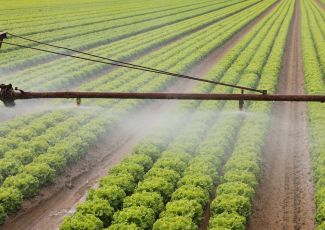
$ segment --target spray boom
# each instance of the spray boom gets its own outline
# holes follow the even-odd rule
[[[243,107],[244,101],[282,101],[305,102],[325,102],[325,95],[285,95],[277,94],[273,95],[267,94],[242,94],[218,94],[208,94],[186,93],[133,93],[111,92],[73,92],[69,91],[55,92],[26,92],[15,87],[14,89],[10,83],[9,85],[1,84],[0,87],[0,99],[6,107],[11,107],[15,106],[15,100],[51,98],[73,98],[77,99],[77,105],[81,105],[81,98],[104,99],[150,99],[173,100],[232,100],[239,101],[239,107],[242,111]]]
[[[142,99],[193,100],[235,100],[239,102],[239,109],[242,110],[244,106],[244,101],[288,101],[321,102],[325,102],[325,95],[269,95],[266,90],[262,90],[215,81],[185,75],[134,64],[92,54],[64,47],[46,43],[6,32],[0,32],[0,49],[2,44],[12,45],[17,47],[30,49],[78,59],[126,68],[154,73],[169,76],[203,82],[216,85],[220,85],[240,89],[242,94],[193,94],[171,93],[142,93],[96,92],[73,92],[69,91],[63,92],[25,92],[17,88],[13,88],[12,84],[0,84],[0,99],[6,107],[11,107],[15,106],[15,100],[20,99],[60,98],[73,98],[77,99],[77,105],[81,105],[81,98],[94,98],[117,99]],[[85,56],[78,56],[24,45],[7,42],[2,41],[7,38],[7,35],[54,48],[60,48],[81,55],[87,55]],[[260,94],[244,94],[244,90],[257,93]]]

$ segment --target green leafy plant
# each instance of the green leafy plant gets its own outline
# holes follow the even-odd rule
[[[160,194],[153,192],[142,192],[140,193],[136,193],[131,196],[127,197],[124,199],[123,208],[134,207],[142,206],[145,207],[152,209],[157,216],[162,210],[163,210],[164,206],[163,200]]]
[[[83,215],[79,213],[77,213],[70,217],[64,217],[62,224],[60,226],[60,230],[81,230],[85,229],[92,230],[101,230],[103,227],[103,223],[97,218],[93,215],[91,214],[87,214]]]
[[[111,222],[113,217],[114,209],[112,208],[107,200],[99,199],[94,198],[96,199],[90,200],[85,201],[87,202],[82,203],[77,206],[77,213],[81,213],[82,215],[91,214],[93,215],[102,221],[104,226],[108,226]]]
[[[154,212],[152,209],[141,206],[132,206],[134,207],[125,208],[121,211],[115,213],[114,215],[114,219],[113,224],[124,223],[128,224],[132,224],[132,223],[136,225],[140,228],[146,230],[146,229],[150,229],[154,222],[155,218]]]

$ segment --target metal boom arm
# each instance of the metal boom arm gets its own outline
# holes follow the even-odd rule
[[[111,92],[72,92],[68,91],[64,92],[26,92],[16,89],[18,88],[13,89],[12,85],[7,85],[1,84],[0,99],[6,106],[11,107],[15,105],[15,100],[33,99],[50,98],[74,98],[78,99],[79,103],[81,98],[114,99],[154,99],[177,100],[237,100],[241,102],[246,101],[283,101],[306,102],[325,102],[325,95],[290,95],[276,94],[272,95],[262,94],[209,94],[187,93],[133,93]]]

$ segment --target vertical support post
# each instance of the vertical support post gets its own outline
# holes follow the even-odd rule
[[[81,98],[77,98],[76,101],[78,108],[81,104]]]
[[[243,111],[244,104],[244,100],[240,99],[242,100],[239,100],[239,107],[240,111]],[[243,95],[244,94],[244,90],[241,90],[241,94]]]

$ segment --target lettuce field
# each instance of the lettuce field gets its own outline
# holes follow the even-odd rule
[[[16,100],[16,106],[10,109],[0,104],[0,229],[15,230],[44,229],[77,230],[245,230],[271,230],[275,229],[294,230],[325,230],[325,104],[317,102],[290,102],[244,101],[243,110],[239,110],[238,101],[216,100],[145,100],[123,99],[81,99],[81,105],[70,99],[32,100]],[[149,93],[242,94],[241,90],[235,87],[181,79],[176,76],[165,76],[158,72],[166,71],[258,90],[267,90],[267,94],[310,95],[325,95],[325,0],[319,0],[123,0],[55,0],[12,0],[0,2],[0,31],[8,33],[0,49],[0,84],[10,84],[24,91],[43,92],[69,91]],[[155,72],[112,65],[103,62],[112,59],[160,70]],[[0,94],[1,101],[6,98]]]

